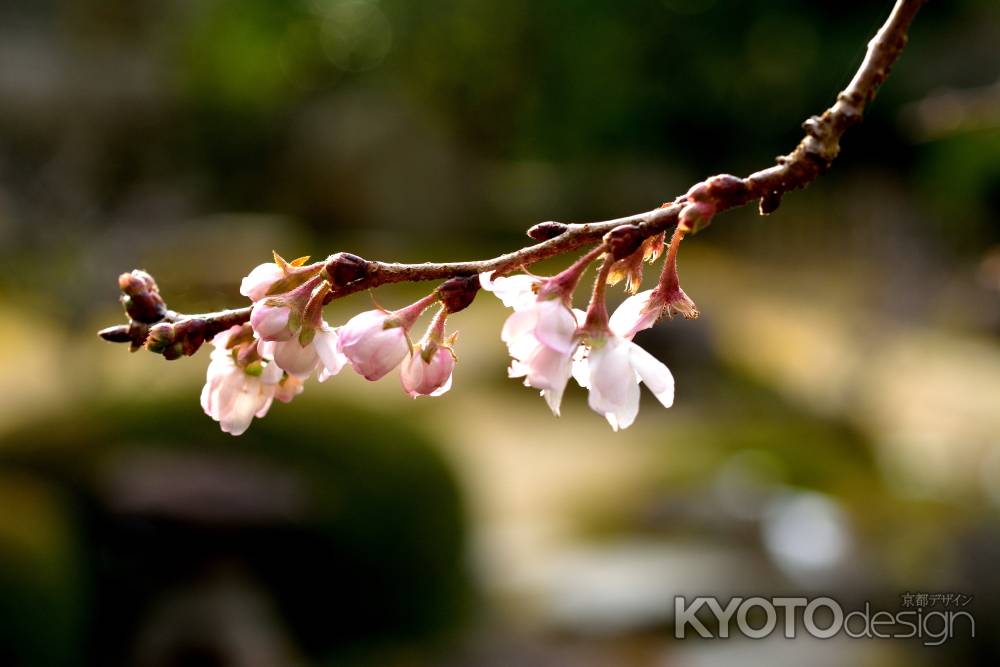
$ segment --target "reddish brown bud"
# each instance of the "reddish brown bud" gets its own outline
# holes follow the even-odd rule
[[[176,339],[174,325],[170,323],[161,322],[150,328],[145,343],[146,350],[156,353],[163,353],[166,349],[174,344]]]
[[[685,205],[681,211],[678,218],[678,226],[682,231],[686,231],[695,234],[707,227],[715,213],[715,206],[710,203],[702,201],[696,201]]]
[[[527,235],[531,238],[537,241],[546,241],[558,237],[568,230],[569,226],[563,223],[552,221],[547,221],[536,224],[527,231]]]
[[[621,225],[613,229],[604,236],[604,241],[608,244],[610,253],[614,259],[619,260],[623,259],[631,255],[637,251],[644,240],[641,229],[636,225]]]
[[[148,335],[149,325],[141,322],[131,321],[128,326],[128,330],[130,339],[129,351],[133,353],[142,348]]]
[[[145,348],[151,352],[160,354],[170,361],[183,356],[191,356],[198,350],[205,340],[206,324],[204,320],[196,318],[174,323],[162,322],[151,327],[145,340]]]
[[[124,273],[119,276],[119,286],[122,292],[120,300],[130,318],[137,321],[150,324],[158,322],[166,315],[166,306],[152,277],[144,271],[135,270],[129,273]]]
[[[329,281],[335,290],[366,277],[369,272],[369,262],[354,254],[339,251],[328,258],[324,267]]]
[[[203,319],[197,318],[193,318],[184,320],[176,324],[174,328],[176,340],[182,344],[182,348],[184,356],[191,356],[199,349],[204,342],[206,335],[206,323]]]
[[[696,184],[690,188],[685,197],[688,201],[699,202],[709,201],[710,197],[708,186],[704,181]]]
[[[97,333],[101,338],[109,342],[120,343],[130,342],[131,338],[128,325],[116,325],[101,330]]]
[[[722,174],[713,177],[708,180],[708,192],[711,198],[715,200],[719,205],[727,207],[734,206],[743,203],[748,191],[747,184],[742,178],[727,174]]]
[[[441,284],[436,291],[438,298],[448,313],[458,312],[469,306],[473,301],[480,287],[480,283],[478,275],[451,278]]]

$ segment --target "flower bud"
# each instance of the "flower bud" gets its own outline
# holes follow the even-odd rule
[[[284,278],[284,272],[278,264],[273,262],[259,264],[241,281],[240,293],[256,302],[266,297],[273,285]]]
[[[716,209],[714,205],[705,201],[696,201],[686,204],[682,209],[678,218],[678,227],[685,231],[693,234],[697,233],[709,225]]]
[[[458,312],[469,306],[473,301],[481,285],[478,275],[451,278],[441,284],[436,291],[439,300],[445,307],[448,313]]]
[[[174,331],[176,340],[182,344],[182,348],[184,356],[192,356],[201,346],[205,340],[207,326],[205,320],[198,318],[186,319],[174,325]]]
[[[537,224],[528,229],[527,234],[529,237],[537,241],[546,241],[558,237],[567,231],[569,226],[563,223],[552,221],[545,221]]]
[[[175,328],[172,323],[161,322],[150,329],[145,342],[146,349],[154,353],[160,354],[169,360],[174,360],[183,355],[183,342],[177,340]]]
[[[162,298],[159,294],[157,286],[152,276],[141,270],[135,270],[129,273],[124,273],[119,276],[119,286],[122,292],[120,300],[130,318],[143,323],[152,324],[161,321],[166,313],[166,306]]]
[[[636,225],[627,224],[618,226],[609,232],[604,236],[604,241],[608,244],[612,257],[617,260],[623,259],[631,255],[637,251],[641,245],[644,239],[641,229]]]
[[[101,330],[97,333],[101,338],[109,342],[120,343],[130,342],[131,338],[128,325],[115,325]]]
[[[330,256],[327,260],[324,267],[329,281],[335,290],[366,277],[370,271],[369,262],[354,254],[343,252],[339,252]]]
[[[439,396],[450,389],[452,382],[452,376],[455,365],[455,358],[450,348],[445,346],[431,343],[425,348],[420,345],[416,345],[408,359],[403,361],[401,369],[401,382],[404,389],[413,399],[419,396]]]
[[[289,306],[283,305],[276,299],[265,299],[255,303],[251,311],[250,323],[253,329],[262,340],[273,341],[281,341],[290,339],[294,332],[290,324],[291,310]]]

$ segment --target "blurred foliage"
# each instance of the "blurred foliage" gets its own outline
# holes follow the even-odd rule
[[[454,627],[467,608],[469,591],[463,572],[464,515],[453,478],[418,433],[376,415],[345,408],[317,410],[307,401],[277,412],[236,442],[181,402],[154,402],[81,406],[80,410],[4,436],[0,498],[7,500],[0,510],[0,629],[5,665],[80,664],[80,656],[90,654],[87,664],[133,664],[143,647],[133,643],[165,623],[157,614],[172,589],[210,578],[214,570],[238,563],[248,579],[268,593],[295,643],[313,659],[338,655],[339,664],[370,664],[373,653],[418,640],[426,641]],[[168,656],[197,649],[182,632]],[[85,555],[77,552],[79,539],[91,545]],[[147,664],[184,664],[164,657]],[[47,641],[36,630],[45,626]]]

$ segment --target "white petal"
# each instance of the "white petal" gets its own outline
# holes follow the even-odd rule
[[[558,299],[548,299],[537,302],[538,320],[534,330],[535,337],[546,346],[563,353],[568,353],[576,347],[575,338],[577,327],[576,316]]]
[[[632,366],[642,380],[664,407],[671,407],[674,399],[674,378],[666,365],[661,362],[637,344],[629,343],[629,354]]]
[[[303,347],[296,338],[278,344],[275,348],[274,363],[289,374],[304,378],[311,374],[319,362],[319,358],[315,346],[311,343]]]
[[[653,290],[646,290],[626,299],[609,318],[609,327],[615,334],[630,340],[638,331],[652,327],[658,317],[656,313],[643,314],[643,310],[648,304]]]
[[[615,415],[617,424],[617,429],[613,423],[612,426],[616,430],[628,428],[635,420],[639,411],[640,401],[640,391],[638,383],[629,385],[626,394],[625,399],[619,406]]]
[[[480,274],[480,282],[483,289],[492,292],[502,301],[505,306],[518,310],[529,307],[535,299],[533,287],[539,281],[533,277],[523,274],[493,279],[493,271]]]
[[[347,357],[339,349],[337,329],[330,328],[324,323],[323,327],[316,332],[313,342],[317,353],[323,366],[320,379],[322,381],[340,372],[348,362]]]
[[[590,392],[589,403],[594,410],[601,413],[618,412],[620,406],[628,399],[632,385],[638,384],[638,378],[631,366],[627,344],[622,338],[612,337],[606,340],[603,345],[591,349],[589,355],[589,386]]]
[[[585,388],[589,388],[589,368],[586,347],[580,346],[576,351],[573,356],[572,376],[580,387]]]

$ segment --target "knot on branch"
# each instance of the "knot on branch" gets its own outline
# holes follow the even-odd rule
[[[570,228],[566,224],[554,221],[545,221],[537,224],[528,229],[527,234],[530,238],[540,242],[555,238],[565,233]]]

